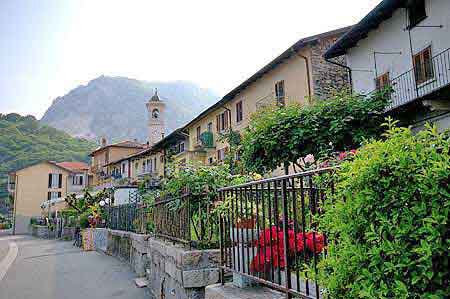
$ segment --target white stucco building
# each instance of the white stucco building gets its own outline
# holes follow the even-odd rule
[[[329,60],[345,55],[352,78],[352,87],[355,92],[366,94],[389,84],[393,90],[389,112],[397,116],[407,124],[419,127],[426,121],[431,121],[437,124],[441,129],[450,127],[450,0],[384,0],[348,32],[335,43],[325,54],[325,58]]]

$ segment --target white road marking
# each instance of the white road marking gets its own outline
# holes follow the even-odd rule
[[[9,242],[9,250],[5,258],[1,261],[0,262],[0,282],[2,281],[8,270],[16,258],[18,254],[18,248],[17,244],[13,241]]]

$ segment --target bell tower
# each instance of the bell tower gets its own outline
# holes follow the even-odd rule
[[[151,98],[146,104],[148,112],[149,139],[149,145],[153,145],[159,141],[164,137],[165,127],[164,114],[165,106],[166,104],[160,100],[157,89],[155,89],[155,93]]]

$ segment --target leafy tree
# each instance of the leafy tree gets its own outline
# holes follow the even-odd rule
[[[326,232],[329,240],[328,256],[319,263],[319,273],[320,283],[327,291],[330,298],[412,298],[437,299],[450,297],[449,279],[450,275],[449,253],[450,237],[450,138],[449,132],[439,134],[433,126],[414,135],[409,129],[394,127],[391,121],[385,140],[372,141],[361,148],[353,161],[343,163],[338,171],[336,193],[332,196],[335,200],[324,207],[325,214],[320,220],[321,230]]]
[[[388,101],[385,92],[377,93],[367,97],[342,92],[327,100],[317,101],[313,104],[308,106],[291,105],[286,107],[271,107],[254,114],[251,119],[249,127],[244,134],[241,147],[245,170],[264,173],[291,162],[301,167],[296,161],[309,154],[316,156],[326,155],[331,151],[342,151],[359,147],[364,139],[381,135],[382,130],[380,126],[383,121],[383,112]]]
[[[88,153],[96,147],[95,143],[82,139],[74,138],[66,133],[50,127],[41,125],[33,116],[22,116],[15,113],[9,114],[0,114],[0,198],[7,197],[6,186],[6,173],[12,170],[24,167],[42,160],[67,161],[89,161]]]

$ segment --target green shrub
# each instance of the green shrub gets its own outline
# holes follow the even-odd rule
[[[407,128],[393,128],[391,124],[384,141],[374,141],[362,147],[353,161],[344,163],[339,171],[334,204],[325,207],[326,212],[320,222],[322,230],[328,233],[329,240],[328,257],[319,264],[319,281],[333,299],[346,298],[449,298],[450,294],[449,282],[450,274],[449,256],[450,162],[450,138],[448,133],[438,133],[436,129],[429,127],[415,135]]]
[[[244,167],[248,171],[255,171],[259,173],[264,173],[290,162],[295,163],[301,158],[311,153],[317,158],[327,156],[331,152],[348,150],[358,148],[366,138],[379,137],[383,130],[379,127],[384,121],[383,111],[388,101],[384,92],[374,94],[370,97],[349,94],[344,92],[326,100],[315,101],[313,105],[305,106],[292,105],[281,108],[268,108],[253,115],[248,128],[244,133],[240,148]],[[296,165],[302,168],[300,164]]]
[[[82,229],[90,227],[88,218],[91,214],[90,211],[85,211],[87,212],[82,213],[79,217],[80,228]]]

